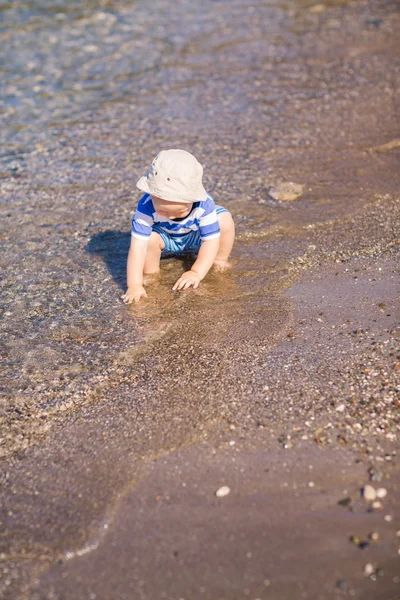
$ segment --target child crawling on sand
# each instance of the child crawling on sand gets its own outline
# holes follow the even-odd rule
[[[229,267],[228,259],[233,245],[235,232],[234,223],[230,213],[221,206],[215,205],[214,201],[204,188],[202,182],[203,168],[193,155],[182,149],[170,149],[159,153],[152,162],[149,173],[138,180],[137,187],[146,193],[140,200],[132,220],[131,241],[127,265],[127,292],[121,297],[125,303],[137,302],[147,295],[143,285],[143,276],[159,272],[161,256],[196,254],[197,258],[189,271],[183,273],[174,285],[172,290],[181,290],[191,287],[196,288],[213,265],[220,270]]]

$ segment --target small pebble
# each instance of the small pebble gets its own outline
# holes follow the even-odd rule
[[[378,488],[376,491],[376,496],[379,498],[384,498],[387,494],[387,490],[384,488]]]
[[[215,492],[216,496],[220,498],[223,497],[227,496],[230,492],[231,491],[229,487],[227,486],[222,486]]]
[[[320,13],[325,11],[326,10],[326,6],[323,4],[315,4],[309,8],[309,11],[313,13]]]
[[[340,404],[340,405],[336,407],[336,411],[339,412],[344,412],[345,408],[345,404]]]
[[[374,568],[372,564],[371,563],[367,563],[364,568],[364,575],[367,577],[371,576],[374,572]]]
[[[383,473],[380,471],[376,471],[375,469],[371,469],[370,473],[370,477],[371,481],[381,482],[379,481],[381,481],[383,477]]]
[[[382,503],[378,500],[372,503],[372,508],[376,510],[379,510],[383,508],[383,507]]]
[[[384,516],[384,520],[388,522],[391,522],[393,520],[393,516],[389,514],[388,514]]]
[[[376,498],[376,492],[372,485],[365,485],[363,489],[363,496],[366,501],[371,502],[375,500]]]
[[[372,541],[378,541],[379,539],[379,534],[376,532],[371,532],[370,534],[369,532],[368,538]]]
[[[309,482],[308,483],[308,487],[313,488],[315,485],[316,484],[312,481],[311,481]]]
[[[357,546],[360,544],[360,538],[358,536],[354,535],[350,537],[350,542]]]
[[[338,501],[338,504],[342,506],[347,507],[351,504],[351,497],[346,497]]]
[[[84,51],[89,53],[93,53],[97,52],[98,48],[97,46],[93,45],[87,45],[83,46],[83,48]]]
[[[359,548],[363,550],[368,548],[369,547],[369,543],[366,541],[361,541],[358,546]]]
[[[348,584],[346,580],[342,579],[339,579],[336,583],[336,587],[342,589],[346,588]]]
[[[268,191],[269,195],[274,199],[280,201],[291,201],[295,200],[301,196],[303,192],[303,185],[291,182],[283,182],[283,183],[270,187]]]

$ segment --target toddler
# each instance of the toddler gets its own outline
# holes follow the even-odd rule
[[[229,266],[228,259],[233,245],[235,232],[234,223],[230,213],[221,206],[215,205],[214,201],[204,188],[202,182],[203,168],[193,155],[181,149],[170,149],[159,153],[153,161],[149,173],[138,181],[137,187],[145,193],[139,202],[132,220],[131,241],[127,264],[127,292],[121,297],[125,303],[136,302],[147,295],[143,285],[143,276],[159,272],[161,256],[189,254],[197,254],[197,258],[189,271],[183,273],[174,285],[172,290],[181,290],[191,287],[196,288],[213,265],[222,270]]]

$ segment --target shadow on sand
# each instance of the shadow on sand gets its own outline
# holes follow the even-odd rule
[[[126,287],[126,266],[131,237],[130,233],[118,230],[107,230],[98,233],[91,238],[86,247],[86,251],[91,254],[95,254],[101,257],[104,261],[110,273],[114,280],[121,289],[125,291]]]
[[[119,287],[124,291],[126,290],[126,271],[127,257],[130,245],[131,233],[118,230],[106,230],[96,234],[91,238],[86,247],[86,251],[91,254],[95,254],[101,257],[104,261],[112,277]],[[196,257],[191,254],[179,256],[171,254],[163,257],[163,261],[173,257],[181,262],[183,270],[185,271],[190,269]]]

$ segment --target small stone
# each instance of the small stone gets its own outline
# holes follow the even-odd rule
[[[372,485],[365,485],[363,489],[363,496],[366,501],[371,502],[375,500],[376,498],[376,492]]]
[[[94,53],[98,51],[98,47],[94,45],[85,45],[83,48],[84,51],[88,53]]]
[[[309,11],[313,13],[320,13],[325,11],[326,10],[326,6],[323,4],[315,4],[309,8]]]
[[[387,494],[387,490],[384,488],[378,488],[376,491],[376,496],[379,498],[384,498]]]
[[[380,576],[384,576],[384,570],[381,568],[377,568],[376,571],[376,575]]]
[[[270,187],[268,191],[269,195],[275,200],[282,201],[292,201],[298,199],[303,193],[303,185],[290,182],[283,182],[283,183]]]
[[[376,471],[376,470],[372,468],[370,471],[370,480],[373,481],[379,482],[381,481],[383,477],[383,473],[380,471]]]
[[[216,496],[220,498],[227,496],[230,492],[231,491],[229,487],[227,486],[222,486],[215,492]]]
[[[360,538],[356,535],[354,535],[350,537],[350,542],[357,546],[360,544]]]
[[[377,500],[372,503],[372,508],[375,510],[381,510],[383,507],[382,503],[378,500]]]
[[[346,580],[342,579],[338,579],[336,583],[336,587],[342,589],[346,588],[348,584]]]
[[[346,497],[338,501],[338,504],[342,506],[347,507],[350,505],[352,500],[351,497]]]
[[[389,514],[388,514],[384,516],[384,520],[387,522],[392,522],[393,518],[393,516]]]
[[[315,487],[315,483],[313,481],[309,481],[311,482],[308,482],[308,487],[312,488]]]
[[[364,576],[368,577],[372,575],[374,572],[374,568],[372,564],[373,563],[367,563],[364,568]]]
[[[368,537],[370,540],[375,542],[379,540],[379,534],[376,532],[373,532],[369,533]]]
[[[340,404],[340,405],[336,407],[336,411],[339,412],[344,412],[345,408],[345,404]]]

